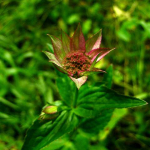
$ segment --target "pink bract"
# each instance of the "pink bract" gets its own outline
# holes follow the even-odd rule
[[[49,35],[51,39],[54,51],[54,54],[46,51],[43,52],[48,56],[50,62],[54,63],[61,72],[68,74],[68,75],[75,83],[78,89],[85,83],[87,79],[87,75],[92,72],[104,72],[104,71],[97,68],[94,68],[94,65],[99,61],[113,49],[105,48],[100,48],[100,46],[102,38],[102,32],[101,30],[92,37],[85,42],[84,36],[82,32],[80,24],[79,24],[77,28],[72,37],[69,37],[66,33],[62,31],[61,38],[61,39],[56,38],[55,36]]]

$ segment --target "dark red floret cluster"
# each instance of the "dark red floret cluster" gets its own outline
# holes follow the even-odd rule
[[[91,61],[89,57],[89,56],[86,55],[83,51],[79,50],[80,51],[76,51],[68,53],[64,59],[63,64],[64,69],[67,71],[70,76],[75,77],[75,78],[80,77],[80,75],[82,72],[89,71],[91,65]]]

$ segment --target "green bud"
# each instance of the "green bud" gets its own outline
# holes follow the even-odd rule
[[[39,120],[50,120],[55,118],[59,115],[58,111],[58,107],[56,106],[49,106],[45,107],[41,113],[40,118],[39,116]]]
[[[53,114],[57,113],[57,111],[58,107],[56,106],[48,106],[45,108],[44,109],[42,112],[44,112],[46,114]]]

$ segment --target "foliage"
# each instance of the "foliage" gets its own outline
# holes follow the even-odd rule
[[[66,108],[61,111],[59,116],[53,119],[47,120],[37,119],[31,127],[28,132],[22,150],[30,149],[33,150],[38,150],[42,148],[52,142],[66,133],[76,130],[81,128],[84,132],[89,133],[96,133],[101,130],[106,126],[109,121],[112,114],[114,108],[125,108],[139,106],[147,104],[145,101],[135,98],[127,96],[120,95],[109,89],[102,84],[94,86],[83,85],[79,91],[79,95],[75,94],[75,85],[71,79],[69,81],[69,76],[63,75],[58,79],[59,91],[63,98],[64,102],[64,106],[58,106]],[[76,106],[73,102],[77,99]],[[63,87],[66,90],[62,90]],[[77,88],[76,86],[76,90],[78,90]],[[70,99],[72,95],[72,99]]]

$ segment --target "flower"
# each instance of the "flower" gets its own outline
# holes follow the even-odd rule
[[[85,83],[87,79],[87,75],[92,72],[104,72],[104,71],[97,68],[94,68],[94,65],[99,61],[113,49],[105,48],[100,48],[100,46],[102,38],[102,30],[101,30],[92,37],[85,42],[85,41],[81,28],[80,23],[77,28],[72,37],[69,37],[66,33],[62,31],[61,38],[61,39],[56,38],[55,36],[49,35],[51,39],[54,51],[54,54],[46,51],[43,52],[48,56],[50,62],[54,63],[61,72],[68,74],[68,75],[75,83],[78,89]]]

